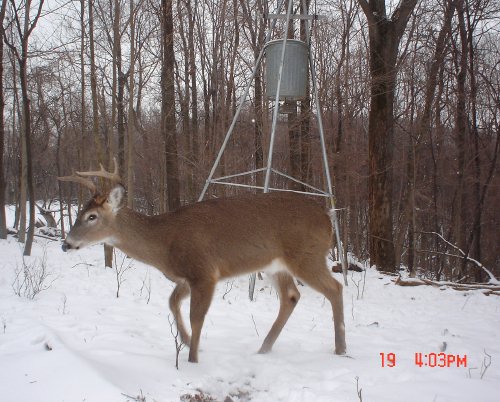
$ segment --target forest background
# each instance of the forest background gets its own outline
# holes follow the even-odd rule
[[[196,201],[230,124],[270,26],[266,15],[276,12],[276,4],[259,0],[3,0],[1,5],[0,76],[0,235],[4,239],[8,232],[3,205],[17,205],[13,231],[25,245],[25,254],[30,254],[35,228],[35,203],[49,210],[54,199],[63,201],[53,213],[65,237],[64,214],[74,221],[69,204],[83,202],[87,196],[78,186],[59,182],[55,178],[102,165],[111,169],[115,155],[128,189],[128,205],[149,214],[161,213]],[[497,160],[500,148],[500,3],[496,0],[402,0],[398,3],[381,0],[310,0],[295,3],[294,9],[328,17],[313,21],[311,50],[317,69],[319,97],[345,250],[385,271],[395,271],[404,265],[411,273],[437,280],[479,282],[487,280],[481,264],[498,276],[500,272],[499,171]],[[267,98],[264,70],[260,65],[219,170],[220,176],[265,166],[273,103]],[[321,188],[324,184],[314,109],[309,96],[280,117],[274,163],[289,174]],[[296,20],[287,31],[288,38],[305,38],[307,27]],[[237,189],[211,187],[210,196],[232,195]],[[300,185],[276,179],[275,186],[300,190]],[[283,38],[284,23],[279,20],[271,35]],[[246,184],[261,184],[262,176],[247,176]]]

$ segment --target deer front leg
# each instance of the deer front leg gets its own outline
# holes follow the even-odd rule
[[[170,297],[169,302],[170,309],[174,317],[177,327],[182,343],[189,346],[191,341],[191,338],[185,328],[180,309],[180,305],[183,299],[184,299],[189,295],[190,291],[189,285],[185,282],[179,282],[173,291]]]
[[[207,280],[190,284],[191,286],[191,295],[190,318],[192,333],[189,355],[189,362],[198,362],[198,350],[202,326],[203,326],[205,316],[209,308],[213,295],[215,287],[215,283]]]

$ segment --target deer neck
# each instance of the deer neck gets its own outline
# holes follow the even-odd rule
[[[158,224],[152,222],[158,220],[158,216],[148,216],[132,210],[132,209],[125,207],[117,211],[114,224],[114,235],[110,242],[111,245],[118,248],[129,256],[135,259],[160,268],[162,264],[163,254],[165,247],[158,247]],[[163,231],[163,237],[167,237]]]

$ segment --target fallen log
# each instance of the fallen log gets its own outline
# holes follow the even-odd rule
[[[480,284],[464,284],[446,281],[434,281],[424,278],[420,279],[414,278],[408,278],[404,279],[400,277],[393,281],[396,285],[409,287],[426,285],[431,286],[442,288],[451,288],[458,291],[481,290],[486,291],[482,294],[489,295],[500,295],[500,286],[496,285]]]
[[[430,284],[425,282],[422,280],[414,278],[402,279],[399,275],[394,282],[396,285],[403,286],[411,287],[418,286],[426,285],[430,285]]]
[[[348,267],[348,271],[362,272],[365,270],[360,267],[356,265],[352,264],[349,264]],[[337,273],[342,273],[342,266],[340,265],[333,265],[332,268],[332,272]]]

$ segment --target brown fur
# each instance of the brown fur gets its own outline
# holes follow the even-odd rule
[[[313,200],[296,194],[271,193],[210,200],[189,205],[171,213],[153,216],[146,216],[125,207],[110,204],[109,197],[95,196],[82,211],[66,240],[66,248],[77,248],[103,241],[120,249],[130,256],[157,268],[177,284],[170,298],[170,307],[175,318],[183,342],[190,345],[189,361],[198,362],[198,348],[201,330],[205,315],[210,305],[216,283],[221,279],[254,272],[277,260],[283,264],[283,269],[270,274],[280,297],[280,310],[277,318],[259,351],[264,353],[270,350],[301,296],[292,277],[297,277],[324,295],[331,302],[334,318],[336,354],[345,354],[345,340],[343,316],[342,285],[331,276],[326,264],[326,257],[332,241],[331,223],[326,211]],[[190,294],[191,298],[190,318],[192,333],[191,340],[184,326],[180,311],[180,302]],[[88,222],[89,215],[96,215],[96,219]]]

